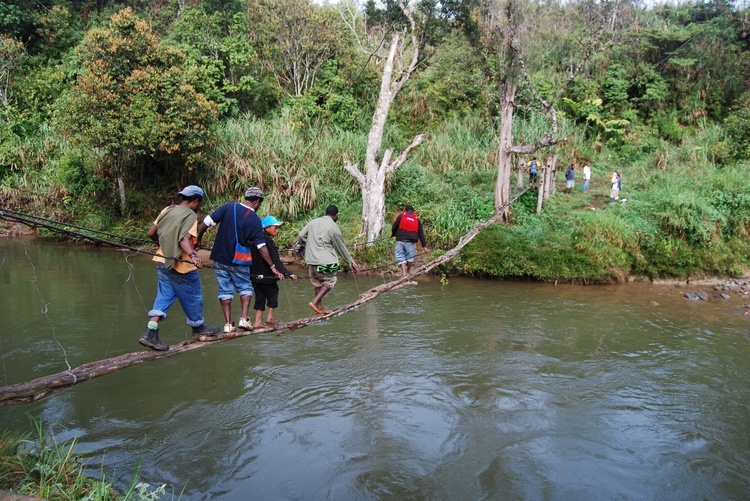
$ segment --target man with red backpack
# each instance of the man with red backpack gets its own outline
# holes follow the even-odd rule
[[[426,244],[421,221],[415,213],[413,206],[406,205],[403,212],[397,217],[392,226],[392,237],[396,237],[395,255],[397,263],[401,268],[403,277],[409,276],[414,259],[417,241],[420,241],[425,252],[429,253],[430,251]]]

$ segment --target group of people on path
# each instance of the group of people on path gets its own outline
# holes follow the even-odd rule
[[[225,320],[223,333],[232,333],[236,328],[251,330],[278,324],[273,312],[278,306],[279,289],[278,280],[299,278],[285,267],[280,258],[274,239],[283,223],[271,214],[261,219],[256,212],[264,200],[263,192],[255,186],[245,192],[244,201],[225,203],[208,215],[198,224],[197,213],[205,196],[204,190],[191,184],[179,192],[180,203],[171,205],[162,210],[148,231],[149,237],[160,245],[153,259],[157,264],[157,292],[146,329],[139,339],[140,344],[159,351],[166,351],[170,347],[159,339],[159,322],[167,317],[167,311],[175,301],[180,301],[195,339],[217,336],[223,329],[205,325],[203,315],[203,297],[198,270],[204,266],[198,254],[203,236],[210,227],[219,226],[210,255],[218,287],[218,297]],[[329,204],[324,216],[311,220],[299,233],[296,248],[304,258],[315,295],[309,306],[317,314],[327,314],[332,311],[323,307],[322,298],[334,288],[340,268],[338,255],[357,273],[361,271],[349,252],[337,224],[339,207]],[[414,258],[416,242],[420,241],[428,253],[421,222],[410,205],[406,207],[393,224],[392,234],[396,239],[396,259],[405,278],[409,275]],[[232,319],[232,302],[235,290],[240,297],[241,313],[236,326]],[[255,296],[254,319],[249,317],[250,301]],[[267,305],[268,309],[265,323],[261,320]]]
[[[569,167],[567,168],[565,173],[566,183],[566,187],[565,192],[569,194],[573,192],[573,189],[575,185],[575,164],[571,163]],[[590,163],[586,162],[583,168],[583,181],[582,192],[586,192],[589,190],[591,178],[592,173]]]
[[[621,189],[621,175],[622,171],[618,169],[610,175],[610,204],[614,204],[619,198],[619,193]],[[575,164],[572,162],[565,172],[566,186],[564,192],[568,194],[572,193],[575,185]],[[583,167],[582,172],[583,179],[582,192],[586,193],[589,189],[592,176],[592,171],[590,163],[586,162]],[[536,183],[538,175],[538,164],[535,156],[529,164],[529,185]]]

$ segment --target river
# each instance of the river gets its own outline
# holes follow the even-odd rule
[[[77,385],[36,403],[0,407],[3,428],[30,431],[30,416],[41,420],[58,440],[78,439],[77,450],[86,454],[89,473],[98,477],[100,468],[124,491],[134,471],[153,487],[166,483],[169,498],[239,500],[255,499],[438,500],[500,499],[597,500],[749,499],[750,491],[750,319],[742,305],[750,300],[735,293],[722,300],[711,286],[636,283],[614,286],[576,286],[454,278],[444,285],[435,277],[419,277],[418,284],[385,293],[357,310],[283,336],[266,333],[218,343],[168,359],[145,363]],[[88,246],[52,243],[29,239],[0,239],[0,345],[3,385],[13,384],[142,348],[137,342],[155,294],[155,270],[148,257]],[[289,320],[310,315],[311,285],[302,280],[282,282],[278,318]],[[384,280],[377,276],[344,276],[325,300],[326,307],[343,305]],[[159,333],[164,342],[175,343],[191,336],[180,306],[173,306]],[[208,324],[223,324],[211,269],[201,271]],[[708,301],[689,301],[682,296],[699,288],[709,293]]]

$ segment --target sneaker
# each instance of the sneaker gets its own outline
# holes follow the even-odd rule
[[[197,327],[193,327],[192,334],[193,338],[198,338],[202,336],[216,336],[220,332],[220,328],[216,327],[211,327],[204,325]]]
[[[153,329],[147,328],[139,339],[139,343],[152,349],[159,351],[167,351],[169,348],[169,346],[158,339],[158,329]]]
[[[230,333],[234,331],[235,330],[235,326],[234,322],[230,322],[224,325],[223,332],[226,333]]]
[[[238,323],[238,327],[241,329],[246,330],[253,330],[253,325],[249,318],[240,318]]]

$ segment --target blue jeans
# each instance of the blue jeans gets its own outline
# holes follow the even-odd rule
[[[410,241],[398,241],[397,239],[395,249],[395,257],[398,265],[405,263],[412,263],[414,260],[416,246],[416,242]]]
[[[218,287],[218,298],[220,301],[233,299],[235,287],[240,296],[248,296],[252,297],[254,293],[250,275],[251,270],[250,266],[230,265],[214,262],[214,269]]]
[[[198,327],[204,324],[204,319],[202,314],[203,306],[203,299],[200,278],[197,270],[182,274],[168,268],[162,263],[157,263],[157,295],[152,308],[148,313],[149,317],[159,316],[163,319],[167,317],[166,312],[177,299],[179,301],[187,317],[187,324],[193,327]]]
[[[582,191],[584,192],[588,191],[590,183],[590,181],[589,179],[585,179],[584,178]]]

